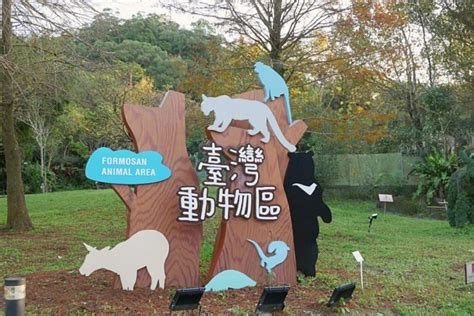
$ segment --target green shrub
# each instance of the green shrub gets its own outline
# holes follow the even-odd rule
[[[22,174],[23,180],[25,184],[25,193],[40,193],[41,191],[42,178],[41,175],[41,168],[38,163],[34,163],[24,162],[22,166]]]
[[[446,198],[446,192],[451,175],[455,172],[459,164],[457,157],[453,152],[447,159],[442,153],[436,150],[429,154],[421,161],[415,164],[414,168],[410,171],[409,175],[413,175],[418,176],[418,185],[417,190],[415,193],[415,197],[425,196],[428,203],[432,201],[434,197],[444,199]]]
[[[25,193],[41,193],[42,191],[41,189],[42,185],[41,168],[40,164],[36,162],[31,163],[29,162],[24,162],[22,166],[22,175],[25,186]],[[47,170],[47,175],[48,191],[54,191],[56,184],[56,176],[52,171]]]
[[[474,153],[471,153],[469,157],[466,152],[462,152],[460,156],[465,166],[454,172],[450,179],[448,193],[448,220],[451,226],[456,227],[462,227],[469,223],[474,225]]]

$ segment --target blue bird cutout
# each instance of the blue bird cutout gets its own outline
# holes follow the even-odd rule
[[[261,260],[260,265],[265,268],[269,274],[273,268],[278,265],[285,261],[288,255],[288,252],[290,249],[286,243],[282,241],[273,241],[269,244],[268,248],[268,252],[275,255],[267,257],[259,245],[254,240],[246,239],[254,245]]]

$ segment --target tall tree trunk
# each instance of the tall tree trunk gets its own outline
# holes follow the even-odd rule
[[[425,148],[423,132],[423,127],[419,105],[419,100],[417,94],[416,64],[414,59],[414,55],[407,36],[405,30],[402,28],[401,32],[404,40],[405,46],[403,50],[405,61],[404,59],[405,65],[406,79],[407,81],[405,91],[406,105],[407,111],[409,115],[411,120],[412,126],[418,133],[415,139],[415,144],[417,147],[417,151],[424,152]]]
[[[45,147],[44,143],[40,143],[39,145],[40,149],[40,163],[42,182],[42,187],[41,189],[42,193],[48,192],[47,181],[47,175],[45,163]]]
[[[421,10],[418,5],[417,12],[419,17],[420,23],[422,30],[422,35],[424,46],[426,57],[428,64],[428,73],[430,86],[434,86],[435,82],[434,71],[435,73],[435,66],[432,59],[432,53],[431,48],[427,41],[426,36],[426,31],[425,18],[422,11]]]
[[[12,60],[11,56],[12,44],[12,27],[11,20],[12,0],[2,0],[2,39],[3,45],[2,50],[4,62],[2,64],[1,82],[3,95],[2,96],[3,135],[7,181],[7,228],[19,230],[28,230],[32,228],[32,224],[29,217],[25,199],[23,182],[21,171],[21,154],[15,131],[14,106],[14,89],[11,71]]]
[[[269,30],[270,38],[271,49],[269,54],[272,62],[272,66],[275,71],[279,73],[283,78],[285,69],[282,59],[281,61],[282,49],[281,37],[282,23],[282,0],[276,0],[273,5],[273,22],[271,25],[271,29]]]

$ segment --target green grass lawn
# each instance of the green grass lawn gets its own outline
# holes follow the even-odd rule
[[[333,213],[333,223],[329,225],[320,222],[318,277],[300,280],[303,288],[314,286],[329,290],[342,283],[359,280],[358,266],[350,252],[359,250],[364,257],[364,275],[365,291],[359,291],[354,298],[355,309],[350,312],[378,311],[405,314],[435,314],[474,315],[474,286],[464,285],[464,262],[474,260],[474,227],[453,229],[444,221],[411,218],[381,213],[374,223],[371,234],[367,233],[367,216],[374,211],[375,202],[328,200]],[[27,202],[35,228],[32,232],[22,233],[2,232],[0,242],[0,275],[25,274],[42,271],[70,270],[76,269],[81,265],[85,251],[81,241],[100,247],[117,243],[125,238],[126,214],[124,206],[112,190],[74,191],[27,196]],[[218,219],[205,222],[205,233],[201,256],[201,272],[205,272],[209,265]],[[0,198],[0,227],[6,222],[6,198]]]

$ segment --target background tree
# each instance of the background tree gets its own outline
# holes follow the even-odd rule
[[[315,57],[311,50],[300,50],[296,48],[305,46],[301,44],[315,37],[317,32],[328,28],[333,25],[333,15],[342,10],[334,6],[334,1],[322,0],[312,0],[308,1],[302,0],[286,1],[282,0],[266,1],[246,1],[238,2],[230,0],[212,2],[200,1],[160,1],[165,7],[213,19],[217,25],[224,27],[230,32],[244,37],[257,45],[266,54],[274,69],[288,79],[294,71],[294,68],[306,63],[313,63]]]
[[[17,77],[28,73],[33,76],[28,69],[29,64],[16,63],[14,58],[17,48],[23,45],[35,51],[40,56],[45,50],[40,46],[35,46],[35,41],[30,39],[37,34],[52,34],[56,32],[66,32],[85,15],[85,8],[90,8],[87,4],[79,0],[63,2],[59,1],[51,2],[37,2],[2,0],[2,54],[1,62],[2,72],[1,76],[2,90],[2,101],[1,105],[3,120],[3,143],[5,155],[5,162],[7,181],[7,228],[23,230],[27,230],[32,228],[24,196],[24,189],[21,171],[22,156],[17,139],[15,113],[21,99],[27,97],[21,94],[22,83],[17,81]],[[45,67],[62,59],[60,58],[54,59],[45,59],[41,61]]]
[[[436,1],[429,1],[435,3],[434,7],[438,13],[431,19],[429,26],[434,38],[435,43],[442,48],[437,51],[436,58],[445,65],[447,71],[456,78],[458,78],[472,85],[474,77],[471,70],[474,64],[474,24],[473,19],[474,3],[471,1],[458,1],[438,0]]]
[[[370,82],[386,108],[390,108],[398,114],[392,129],[392,134],[398,135],[403,152],[425,155],[436,147],[445,154],[464,140],[456,130],[456,125],[470,126],[464,122],[468,119],[465,115],[459,116],[454,125],[453,117],[446,116],[448,107],[451,111],[459,111],[466,113],[464,104],[456,101],[456,97],[451,97],[449,106],[430,106],[430,102],[440,105],[442,96],[452,95],[461,86],[461,78],[453,79],[450,86],[440,84],[446,79],[448,65],[441,63],[437,56],[441,50],[436,41],[436,30],[432,25],[439,17],[439,4],[434,1],[419,1],[404,3],[392,1],[382,3],[362,0],[354,0],[350,10],[340,16],[333,37],[336,54],[347,59],[353,70],[364,74],[364,80]],[[443,126],[444,139],[450,138],[449,146],[438,137],[439,133],[436,127],[440,121],[444,121]],[[428,94],[437,97],[427,98]]]
[[[43,193],[49,191],[48,186],[46,152],[46,148],[50,140],[52,127],[51,121],[54,117],[54,114],[42,112],[44,108],[38,101],[34,101],[24,108],[24,113],[21,117],[20,120],[26,123],[31,129],[34,138],[40,150],[40,163],[42,183],[41,190]]]
[[[46,170],[49,191],[94,187],[84,176],[84,166],[91,152],[98,147],[132,148],[120,116],[121,108],[126,102],[156,106],[167,88],[186,93],[187,149],[197,160],[200,147],[206,140],[202,127],[209,121],[199,109],[200,95],[232,95],[261,87],[252,68],[256,60],[272,63],[270,55],[278,56],[290,91],[293,117],[304,120],[309,127],[299,149],[314,149],[320,170],[332,170],[334,161],[326,155],[404,152],[422,157],[436,148],[447,158],[449,152],[470,144],[474,123],[472,76],[472,29],[468,20],[470,4],[431,0],[410,2],[354,0],[341,4],[321,1],[225,1],[210,3],[176,1],[172,5],[199,12],[210,19],[196,21],[187,30],[163,16],[138,14],[129,19],[118,18],[108,10],[87,20],[71,15],[79,7],[80,2],[30,4],[16,1],[13,5],[13,24],[17,27],[12,38],[13,53],[0,59],[12,75],[14,118],[22,118],[34,104],[48,127],[50,137],[44,149],[38,145],[32,125],[14,121],[21,162],[20,167],[27,193],[40,192]],[[0,174],[6,175],[3,144],[0,148]],[[315,22],[313,31],[298,38],[311,22]],[[47,21],[54,8],[60,12],[53,21]],[[0,186],[5,192],[6,176],[0,177]],[[238,24],[230,22],[238,16],[246,18]],[[251,29],[258,30],[258,39]],[[278,41],[278,26],[282,32]]]
[[[7,177],[7,203],[8,207],[7,218],[7,227],[15,229],[27,230],[32,228],[32,224],[28,214],[24,193],[23,181],[21,173],[21,153],[15,131],[15,120],[14,116],[15,100],[13,73],[14,66],[12,58],[12,47],[13,36],[11,16],[12,14],[12,0],[2,0],[2,61],[1,59],[2,73],[1,79],[2,87],[2,112],[3,120],[2,125],[6,175]]]

